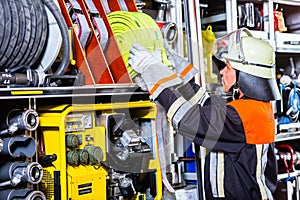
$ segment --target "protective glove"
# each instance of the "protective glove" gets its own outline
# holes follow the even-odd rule
[[[197,103],[203,106],[205,102],[209,97],[208,93],[205,90],[205,88],[201,87],[197,84],[195,82],[193,78],[198,72],[198,70],[190,63],[188,61],[178,54],[171,48],[166,40],[164,40],[165,49],[167,50],[168,59],[172,64],[176,73],[183,79],[183,84],[176,88],[181,93],[183,97],[193,105]]]
[[[133,43],[128,60],[128,64],[137,72],[141,74],[141,76],[145,83],[150,94],[150,99],[155,100],[158,96],[164,89],[169,87],[176,86],[182,83],[182,81],[174,72],[161,62],[161,57],[156,49],[153,54],[147,49],[138,43]]]
[[[137,74],[133,79],[134,82],[144,91],[148,91],[146,84],[141,76],[141,74]],[[152,54],[155,58],[156,59],[158,60],[156,61],[162,62],[161,50],[157,48],[156,48],[154,52]]]
[[[190,63],[188,61],[178,54],[171,48],[166,40],[164,40],[164,45],[167,52],[167,55],[168,59],[171,63],[174,68],[175,71],[178,76],[183,79],[183,82],[184,84],[190,81],[198,72],[198,70]]]

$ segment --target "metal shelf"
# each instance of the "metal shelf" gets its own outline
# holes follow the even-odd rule
[[[213,23],[217,22],[224,21],[227,19],[227,15],[226,13],[222,13],[222,14],[215,15],[208,17],[204,17],[202,20],[202,24],[206,24]]]
[[[143,91],[135,84],[104,84],[102,85],[87,86],[65,87],[49,87],[31,88],[27,87],[21,88],[0,88],[0,101],[30,99],[36,99],[41,102],[51,102],[55,103],[68,102],[84,102],[86,101],[90,103],[92,98],[96,101],[93,103],[110,102],[124,101],[143,100],[149,100],[149,94]]]
[[[278,3],[288,5],[300,6],[300,0],[274,0],[274,3]]]
[[[275,136],[275,142],[285,141],[290,140],[300,139],[300,132],[293,132],[289,133],[280,133]]]
[[[285,33],[275,32],[275,36],[276,52],[289,53],[299,53],[300,51],[300,34],[289,33]]]
[[[294,172],[279,174],[277,176],[277,180],[285,179],[286,178],[291,177],[295,177],[299,175],[300,175],[300,171],[296,171]]]
[[[291,123],[287,124],[282,124],[278,125],[278,133],[275,138],[275,142],[277,142],[289,140],[300,139],[300,123]]]
[[[268,2],[268,0],[252,0],[251,2],[260,4],[264,2]],[[244,2],[248,3],[250,1],[248,0],[238,0],[239,3]]]

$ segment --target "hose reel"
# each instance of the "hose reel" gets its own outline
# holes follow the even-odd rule
[[[10,0],[8,1],[1,1],[2,7],[5,14],[4,19],[4,26],[0,28],[4,30],[4,34],[0,36],[0,40],[2,41],[0,51],[1,49],[2,55],[0,62],[1,70],[14,68],[14,67],[22,65],[32,65],[36,62],[39,57],[43,47],[44,47],[45,41],[46,40],[42,38],[47,38],[47,17],[45,14],[45,8],[42,1],[32,1],[34,0],[24,1],[25,0],[19,1]],[[36,52],[34,56],[32,52]],[[33,57],[28,57],[31,55]]]
[[[1,19],[0,26],[0,86],[48,86],[51,84],[45,85],[47,79],[51,79],[51,75],[58,77],[62,77],[69,65],[70,55],[70,42],[66,23],[59,9],[53,0],[38,1],[34,0],[22,0],[18,1],[12,0],[0,1],[0,15]],[[63,50],[62,57],[59,64],[53,68],[53,65],[62,47]]]

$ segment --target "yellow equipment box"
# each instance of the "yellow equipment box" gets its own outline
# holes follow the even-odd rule
[[[156,105],[148,101],[139,101],[137,102],[95,104],[83,104],[51,106],[42,107],[38,111],[40,118],[40,129],[38,132],[38,144],[39,162],[43,165],[44,175],[40,185],[40,190],[44,192],[48,200],[103,200],[118,197],[125,199],[136,200],[146,200],[147,195],[151,195],[155,199],[162,199],[162,181],[158,155],[157,150],[157,140],[155,132]]]

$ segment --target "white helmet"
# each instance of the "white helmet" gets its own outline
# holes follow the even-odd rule
[[[229,61],[232,67],[238,71],[239,76],[237,77],[238,85],[240,89],[246,96],[259,100],[275,100],[280,99],[280,96],[275,77],[275,53],[273,47],[267,42],[252,36],[249,30],[245,28],[241,28],[229,34],[219,38],[214,42],[214,56],[219,60],[224,62]]]

